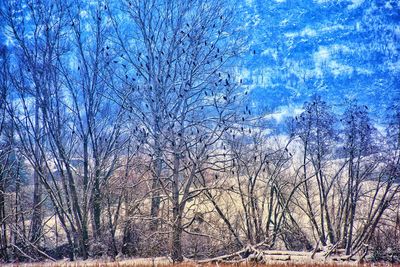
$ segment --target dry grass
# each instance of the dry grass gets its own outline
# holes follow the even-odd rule
[[[368,267],[393,266],[400,266],[399,264],[380,263],[370,264],[341,263],[289,263],[291,262],[283,263],[276,263],[262,264],[252,263],[230,264],[197,264],[192,262],[188,262],[177,264],[172,264],[165,260],[155,259],[157,260],[147,259],[134,259],[130,260],[126,260],[115,262],[93,261],[82,261],[72,262],[66,261],[50,262],[32,263],[10,264],[4,265],[3,267],[76,267],[136,267],[140,266],[147,267],[153,267],[157,266],[166,267],[196,267],[200,266],[209,267],[213,266],[224,267],[232,267],[234,266],[243,267],[304,267],[308,266],[321,267],[356,266]]]

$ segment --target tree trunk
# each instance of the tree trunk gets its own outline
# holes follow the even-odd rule
[[[93,188],[92,212],[93,214],[93,235],[96,240],[99,240],[101,237],[101,203],[100,182],[100,172],[96,162],[96,170],[94,183]]]
[[[182,212],[183,210],[179,198],[179,176],[180,160],[180,156],[179,152],[175,152],[174,158],[175,156],[174,162],[172,188],[173,213],[172,246],[172,250],[171,257],[174,262],[182,262],[183,260],[182,248],[181,239],[183,229],[182,228]]]
[[[172,244],[172,258],[173,262],[181,262],[183,261],[183,257],[181,239],[182,233],[181,218],[182,217],[178,216],[175,221],[174,226],[173,224]]]
[[[151,208],[150,215],[152,220],[150,224],[150,230],[155,231],[158,227],[158,216],[160,205],[160,179],[162,168],[162,153],[159,140],[159,137],[156,137],[155,144],[155,150],[156,148],[155,156],[156,158],[154,162],[155,166],[155,168],[152,179],[152,187]]]
[[[6,261],[8,260],[7,247],[7,242],[6,219],[5,203],[4,190],[4,180],[2,172],[2,167],[0,170],[0,224],[1,222],[0,229],[0,257]]]
[[[34,181],[33,204],[33,210],[31,222],[30,233],[30,243],[36,243],[41,235],[42,213],[41,201],[42,191],[40,180],[40,175],[37,171],[41,169],[40,167],[42,160],[40,155],[39,146],[40,127],[39,122],[39,111],[40,107],[39,98],[38,93],[39,95],[38,89],[36,93],[35,114],[35,136],[36,140],[35,145],[35,157],[38,165],[34,171]]]

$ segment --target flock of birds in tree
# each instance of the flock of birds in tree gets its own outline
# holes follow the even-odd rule
[[[167,68],[173,68],[174,60],[161,49],[152,55],[149,56],[142,52],[137,53],[136,62],[132,62],[129,55],[120,54],[113,58],[112,54],[116,53],[110,45],[107,45],[100,50],[106,58],[105,65],[109,67],[111,63],[122,66],[124,74],[124,81],[134,93],[146,95],[141,89],[150,92],[154,91],[153,85],[141,86],[139,80],[149,78],[154,70],[151,63],[154,63],[154,58],[157,63],[161,62],[166,64]],[[220,48],[210,41],[202,40],[203,49],[208,47],[207,56],[201,63],[210,66],[215,63],[215,68],[212,73],[215,73],[218,67],[224,63],[224,56]],[[217,78],[213,84],[215,89],[210,89],[204,88],[203,92],[206,99],[210,97],[218,97],[214,90],[218,90],[221,86],[227,88],[237,84],[231,82],[231,73],[223,74],[219,71]],[[186,23],[186,29],[179,30],[180,38],[177,42],[178,47],[181,47],[180,57],[187,55],[193,42],[188,42],[188,47],[186,47],[185,39],[193,40],[197,36],[192,36],[190,30],[190,25]],[[149,137],[150,133],[146,127],[135,126],[132,133],[139,134],[141,145],[143,145]],[[178,92],[174,86],[171,91],[176,93],[178,99],[182,99],[189,90],[190,84],[185,84],[183,92]],[[144,106],[150,113],[152,105],[156,102],[155,97],[149,97],[148,101],[143,101]],[[163,78],[159,77],[155,78],[158,84],[165,84],[168,79],[173,79],[169,71]],[[247,115],[252,116],[250,108],[246,105],[240,122],[244,123]],[[199,143],[204,143],[207,136],[201,135],[200,130],[196,128]],[[235,94],[231,99],[226,95],[222,95],[221,99],[228,103],[237,99]],[[131,114],[134,112],[134,108],[131,104],[123,107]],[[199,64],[194,60],[188,63],[193,68],[197,68]],[[236,133],[230,130],[232,139],[236,139]],[[142,119],[146,120],[145,112],[141,109]],[[240,77],[238,86],[243,86],[243,79]],[[167,115],[171,120],[175,116],[169,112]],[[168,40],[165,35],[162,39],[164,45]],[[156,42],[155,38],[152,34],[149,41]],[[243,134],[245,129],[243,125],[239,127]],[[222,35],[222,30],[217,30],[218,36]],[[136,70],[136,75],[131,75],[132,70]],[[191,57],[196,59],[196,55],[192,52]],[[215,29],[217,25],[214,23],[211,29]],[[248,128],[248,134],[252,133],[251,128]],[[256,55],[256,50],[254,49],[251,54]],[[206,28],[205,26],[201,26],[203,32]],[[200,46],[200,40],[195,45]],[[245,95],[249,94],[247,90],[243,94]],[[97,20],[102,21],[100,15]],[[199,108],[204,109],[204,104]],[[179,131],[178,136],[183,136]],[[107,11],[107,5],[103,8]],[[222,14],[219,20],[223,20]],[[137,145],[137,151],[141,148]],[[74,21],[71,26],[75,26]],[[128,68],[131,63],[132,68]],[[222,124],[226,124],[223,119]],[[172,146],[176,146],[173,141]],[[226,157],[226,153],[223,153],[224,157]],[[191,135],[195,134],[192,130]],[[80,70],[80,66],[78,66],[78,71]],[[236,166],[233,160],[233,166]],[[226,150],[225,144],[223,149]],[[133,5],[129,2],[129,6]],[[151,96],[151,93],[146,93]]]

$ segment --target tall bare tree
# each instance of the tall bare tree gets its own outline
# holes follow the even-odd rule
[[[181,240],[185,207],[188,201],[197,195],[191,190],[210,156],[213,147],[235,119],[233,105],[236,101],[234,90],[237,81],[223,67],[229,59],[240,52],[237,40],[233,39],[228,27],[231,20],[228,8],[221,2],[189,1],[185,2],[165,1],[128,1],[122,8],[125,14],[121,19],[129,19],[132,26],[127,33],[126,27],[121,27],[121,21],[114,16],[114,22],[116,29],[116,49],[122,53],[120,59],[130,85],[126,93],[119,98],[124,99],[128,94],[130,101],[127,109],[131,111],[138,126],[138,138],[142,138],[143,148],[149,155],[153,176],[151,184],[152,196],[150,214],[153,220],[150,229],[157,229],[161,197],[160,193],[165,195],[172,206],[172,216],[171,220],[172,234],[171,240],[172,258],[176,261],[183,261]]]
[[[327,245],[327,237],[332,244],[335,244],[335,239],[331,217],[329,210],[328,195],[335,180],[328,179],[325,170],[331,158],[332,147],[335,136],[334,128],[335,118],[327,103],[322,100],[320,96],[314,96],[311,100],[304,105],[304,112],[297,118],[296,116],[297,126],[296,132],[300,139],[303,145],[303,160],[302,165],[303,169],[303,173],[305,180],[309,176],[315,177],[318,195],[319,210],[317,211],[312,204],[314,202],[309,181],[304,182],[304,190],[305,200],[307,204],[307,213],[314,228],[318,235],[322,245]],[[317,221],[319,217],[319,224]]]

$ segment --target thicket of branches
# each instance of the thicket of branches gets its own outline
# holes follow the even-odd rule
[[[399,250],[400,219],[398,206],[400,155],[400,108],[392,105],[386,118],[385,130],[377,130],[365,106],[351,100],[337,113],[318,95],[305,104],[302,113],[288,122],[285,135],[270,134],[266,117],[253,115],[251,109],[243,103],[247,93],[231,62],[247,49],[234,26],[234,12],[222,1],[194,0],[182,1],[162,0],[107,2],[57,1],[4,1],[1,7],[1,25],[9,44],[1,47],[0,96],[0,261],[38,260],[65,257],[72,259],[103,256],[170,256],[176,262],[185,258],[202,259],[239,251],[249,244],[265,249],[312,250],[319,246],[341,249],[350,257],[368,252],[369,248]]]

